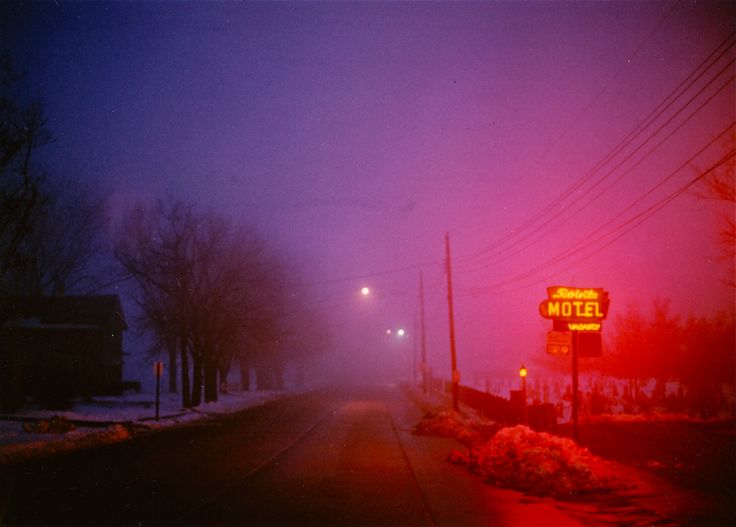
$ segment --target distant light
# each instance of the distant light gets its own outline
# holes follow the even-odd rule
[[[362,295],[365,296],[369,295],[370,293],[370,289],[367,287],[362,287],[361,292]]]
[[[397,333],[400,337],[405,335],[405,330],[403,329],[398,329]]]
[[[389,335],[393,332],[392,331],[391,329],[387,329],[386,332],[387,335]]]
[[[519,373],[520,377],[525,378],[528,374],[528,372],[526,368],[522,365],[519,371]]]

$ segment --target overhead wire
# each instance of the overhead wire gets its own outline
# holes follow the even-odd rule
[[[539,157],[537,163],[543,159],[576,124],[585,114],[593,108],[598,101],[618,77],[628,66],[631,62],[639,53],[647,41],[653,36],[676,9],[681,0],[677,0],[659,21],[639,43],[635,50],[631,53],[617,70],[608,80],[593,98],[557,136]],[[493,244],[494,248],[505,243],[536,222],[536,216],[543,215],[556,205],[554,201],[546,207],[530,218],[523,224],[515,229],[513,229],[505,236],[498,240]],[[458,258],[458,264],[466,259],[475,257],[477,255],[471,255]],[[574,185],[562,193],[572,193],[577,187],[575,183]],[[487,249],[482,252],[493,249],[491,249]]]
[[[709,148],[716,144],[721,138],[736,126],[736,121],[734,121],[720,133],[679,166],[605,223],[581,237],[578,241],[552,258],[548,259],[525,272],[491,285],[477,288],[462,288],[462,292],[479,293],[488,292],[510,284],[524,280],[553,265],[574,256],[582,250],[591,247],[590,239],[595,239],[595,243],[616,234],[636,220],[642,218],[632,227],[623,231],[612,240],[597,248],[587,259],[615,241],[675,199],[698,181],[734,157],[733,149],[722,157],[719,161],[682,187],[654,204],[598,236],[598,234],[649,196],[680,171],[688,167]]]
[[[633,142],[699,80],[736,44],[736,40],[729,43],[736,35],[736,30],[724,40],[651,111],[599,161],[588,171],[574,182],[570,186],[524,223],[492,246],[463,257],[459,258],[459,265],[470,265],[472,260],[481,258],[486,259],[499,256],[530,236],[525,236],[510,245],[504,246],[507,241],[517,237],[544,217],[551,211],[584,185],[601,169]],[[713,78],[710,83],[732,65],[732,60],[726,67]],[[704,86],[687,104],[691,103],[705,88]],[[669,123],[675,116],[668,119]],[[657,130],[662,131],[663,125]],[[542,225],[549,224],[549,220]],[[682,111],[684,107],[677,112]]]
[[[413,270],[419,270],[436,265],[441,264],[441,260],[432,260],[396,268],[392,268],[370,273],[366,273],[347,276],[334,279],[318,281],[295,283],[289,284],[289,287],[298,288],[337,284],[342,283],[359,281],[364,279],[390,275]]]
[[[457,257],[458,266],[466,265],[474,259],[481,257],[491,257],[497,253],[488,254],[508,239],[513,238],[533,225],[588,181],[594,174],[647,129],[679,98],[703,76],[736,42],[731,42],[736,32],[732,33],[718,45],[685,79],[678,84],[662,102],[643,119],[605,156],[589,171],[523,224],[493,246],[471,254]],[[343,283],[396,274],[443,264],[443,260],[437,259],[400,267],[385,269],[377,272],[352,275],[333,279],[309,282],[300,282],[289,284],[290,287],[302,288]],[[732,64],[733,60],[694,96],[649,138],[655,135],[684,110],[687,105],[712,84],[713,80]],[[636,55],[644,43],[672,12],[672,9],[665,16],[641,43],[632,56]],[[644,146],[645,142],[638,146],[636,150],[628,156],[627,160]],[[589,104],[578,116],[574,122],[593,105]],[[598,99],[608,88],[608,83],[594,100]],[[624,69],[623,65],[614,75],[609,83]],[[505,252],[517,245],[507,246]],[[698,73],[704,66],[704,70]],[[623,164],[619,163],[616,168]]]
[[[591,205],[640,165],[670,139],[686,124],[701,111],[734,80],[734,76],[729,77],[723,84],[652,148],[594,196],[586,201],[579,201],[591,192],[601,184],[618,169],[631,159],[653,138],[658,134],[669,124],[698,97],[723,73],[733,66],[736,60],[731,60],[727,65],[692,97],[674,114],[653,133],[594,184],[586,189],[578,198],[580,205],[576,208],[564,208],[546,220],[538,229],[522,239],[517,243],[498,253],[499,255],[506,252],[531,236],[538,235],[532,238],[532,243],[547,234],[542,228],[552,224],[551,223],[567,213],[567,217],[554,224],[554,228],[558,228],[571,220]],[[487,268],[492,263],[479,263],[471,269],[464,269],[465,272],[471,272]],[[526,244],[519,249],[507,255],[512,256],[519,254],[532,245]]]
[[[731,150],[726,154],[717,162],[685,185],[658,202],[652,205],[646,209],[617,227],[621,232],[616,236],[599,247],[592,252],[575,261],[572,266],[581,264],[599,253],[617,241],[629,232],[637,227],[688,190],[699,181],[730,161],[736,158],[736,150]],[[543,282],[555,276],[557,274],[549,274],[543,279],[531,284],[502,289],[501,292],[512,292],[522,290]],[[473,297],[484,293],[476,292],[469,292]],[[609,234],[616,233],[612,230]]]

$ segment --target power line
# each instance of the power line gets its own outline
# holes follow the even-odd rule
[[[591,169],[546,206],[535,214],[518,228],[498,242],[495,247],[484,249],[473,254],[457,258],[467,265],[474,259],[482,257],[486,259],[504,253],[529,237],[528,235],[503,249],[497,249],[503,244],[536,223],[557,205],[590,180],[592,176],[644,132],[648,128],[704,75],[714,65],[733,47],[736,41],[728,43],[736,34],[734,31],[722,42],[642,120],[605,156]],[[351,282],[409,271],[423,269],[431,266],[442,265],[442,261],[438,259],[395,268],[391,268],[371,273],[353,275],[327,280],[289,284],[289,287],[302,288]],[[733,60],[693,96],[672,116],[621,162],[590,188],[584,195],[588,193],[626,162],[678,115],[710,85],[714,80],[734,63]],[[715,96],[714,94],[674,130],[679,129]],[[624,175],[632,170],[665,141],[661,141],[657,146],[637,162],[635,166],[630,168]],[[648,36],[642,42],[632,56],[636,55]],[[614,74],[612,80],[622,71],[623,67]],[[540,228],[549,224],[553,220],[548,220]],[[606,91],[608,84],[596,98]],[[658,28],[670,13],[656,26]],[[574,213],[576,214],[587,206],[585,205]],[[474,271],[488,266],[484,264]],[[537,228],[531,235],[539,233]],[[580,115],[593,105],[589,105]],[[622,174],[614,183],[620,181]],[[495,248],[496,252],[487,254]],[[673,131],[665,139],[671,137]]]
[[[649,32],[640,42],[635,50],[609,79],[598,93],[593,98],[575,117],[571,122],[548,146],[544,152],[540,155],[535,164],[542,160],[559,142],[577,123],[598,101],[609,88],[613,82],[639,53],[645,44],[659,29],[674,11],[679,4],[680,0],[676,0],[670,9]],[[535,222],[536,218],[532,217],[519,227],[514,229],[504,237],[497,241],[494,246],[502,245]],[[538,215],[543,215],[557,204],[553,202],[548,205],[544,210],[538,213]],[[465,261],[474,255],[459,258],[459,260]],[[573,192],[575,188],[570,188],[564,192]]]
[[[342,283],[362,280],[364,279],[395,274],[412,270],[417,270],[436,265],[443,265],[441,260],[427,261],[402,267],[387,269],[375,272],[348,276],[329,280],[288,284],[289,287],[298,288]]]
[[[615,229],[606,234],[608,236],[612,234],[617,230],[622,231],[616,236],[592,252],[577,260],[571,265],[575,266],[589,259],[602,251],[617,241],[629,232],[638,226],[685,192],[700,180],[736,157],[736,151],[732,150],[714,165],[679,189],[620,225]],[[516,291],[530,288],[534,283],[509,289],[505,289],[504,292]],[[621,230],[622,228],[632,223],[628,228]],[[550,278],[554,275],[547,275]]]
[[[532,243],[545,235],[544,228],[562,216],[568,214],[566,218],[554,224],[555,229],[568,222],[581,212],[587,208],[630,173],[654,153],[688,122],[733,82],[735,76],[731,76],[713,93],[651,149],[594,196],[575,209],[562,209],[550,217],[535,230],[504,249],[497,251],[496,256],[506,253],[511,249],[517,246],[522,242],[531,238]],[[578,197],[577,202],[591,192],[628,161],[653,138],[658,134],[711,85],[719,76],[730,68],[736,61],[732,60],[710,81],[704,86],[683,106],[642,143],[601,178],[588,188]],[[488,267],[489,263],[479,263],[475,268],[465,270],[465,272],[477,271]],[[523,245],[519,250],[512,252],[509,256],[517,255],[526,249],[532,244],[528,243]],[[486,255],[485,259],[491,257]]]
[[[682,164],[607,222],[580,238],[580,240],[557,255],[533,267],[525,272],[503,281],[488,286],[477,288],[464,288],[463,292],[474,293],[482,293],[501,288],[513,283],[522,281],[538,273],[539,271],[568,259],[574,256],[591,245],[588,240],[611,225],[617,218],[625,214],[677,173],[688,166],[707,149],[712,146],[731,129],[736,125],[735,120],[720,134]],[[596,243],[612,236],[614,237],[597,248],[583,258],[575,262],[576,265],[599,253],[650,217],[685,192],[693,185],[725,163],[734,158],[735,152],[731,150],[712,166],[680,188],[661,199],[650,206],[607,231],[597,238]]]
[[[512,231],[492,246],[467,256],[458,259],[466,263],[481,257],[490,258],[503,254],[509,247],[503,248],[505,243],[519,235],[537,222],[586,183],[604,166],[629,145],[648,128],[685,93],[736,44],[736,41],[729,43],[736,33],[733,32],[722,42],[646,116],[593,167],[549,203],[520,226]],[[723,70],[711,80],[711,82],[724,71]],[[697,95],[685,104],[686,107]],[[734,63],[732,61],[724,70]],[[704,71],[699,72],[705,66]],[[702,88],[698,93],[702,92]]]

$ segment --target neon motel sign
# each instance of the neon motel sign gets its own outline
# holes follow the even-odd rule
[[[559,286],[548,287],[548,298],[542,301],[539,307],[540,313],[544,318],[552,319],[555,323],[555,330],[580,331],[600,331],[602,322],[607,316],[609,304],[608,292],[598,288],[579,288]]]

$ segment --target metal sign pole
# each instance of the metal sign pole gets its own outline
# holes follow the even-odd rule
[[[163,365],[161,362],[156,362],[156,391],[155,414],[155,420],[158,421],[159,419],[160,395],[160,382]]]
[[[573,331],[572,348],[572,410],[573,432],[573,437],[576,442],[578,441],[579,409],[578,380],[578,331]]]

